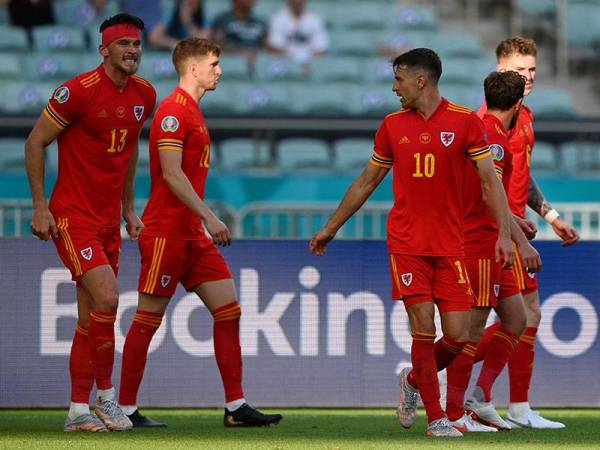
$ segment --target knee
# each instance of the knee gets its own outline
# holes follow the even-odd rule
[[[118,307],[119,294],[117,289],[108,288],[96,293],[93,297],[94,301],[94,309],[102,311],[116,311]]]
[[[526,308],[526,316],[527,314],[526,322],[526,326],[533,327],[538,327],[540,323],[541,319],[541,312],[540,305],[536,303],[532,304],[528,304]]]
[[[519,336],[524,332],[527,325],[527,320],[525,316],[520,316],[516,317],[512,317],[511,320],[506,323],[503,323],[503,327],[507,330],[514,334],[514,335]]]
[[[482,338],[484,333],[484,329],[483,327],[479,328],[479,327],[476,328],[472,327],[469,333],[468,339],[472,342],[476,343],[480,342]]]
[[[454,341],[463,342],[464,342],[470,339],[470,332],[468,328],[464,328],[466,329],[457,329],[445,332],[444,331],[444,336]]]

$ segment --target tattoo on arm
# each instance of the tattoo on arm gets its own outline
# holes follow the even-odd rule
[[[545,198],[539,187],[533,178],[531,178],[530,183],[527,203],[529,207],[542,217],[543,217],[553,208]]]

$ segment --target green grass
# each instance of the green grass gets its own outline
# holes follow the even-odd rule
[[[471,434],[456,440],[442,439],[434,440],[425,436],[425,419],[421,414],[412,430],[404,430],[398,425],[393,409],[297,409],[283,410],[284,419],[278,426],[256,429],[225,429],[222,424],[222,409],[149,410],[142,411],[153,418],[168,422],[168,428],[117,433],[63,433],[62,427],[66,412],[62,410],[0,410],[0,449],[127,449],[190,449],[195,448],[224,450],[231,449],[270,449],[274,450],[301,449],[384,449],[398,448],[421,449],[437,448],[450,449],[479,448],[483,449],[496,448],[600,448],[600,410],[542,410],[545,417],[566,422],[566,430],[514,430],[510,432],[487,434]]]

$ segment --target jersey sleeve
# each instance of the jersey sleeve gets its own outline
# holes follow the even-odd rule
[[[374,142],[374,151],[370,163],[376,166],[387,168],[391,168],[393,165],[393,155],[386,123],[384,120],[380,126],[376,134]]]
[[[154,118],[156,133],[156,144],[159,151],[171,150],[178,151],[183,151],[184,143],[188,127],[185,114],[185,110],[177,104],[170,104],[168,105],[162,105],[157,111]]]
[[[55,89],[43,113],[46,117],[60,129],[64,130],[84,112],[84,106],[86,102],[81,84],[75,80],[70,80]]]
[[[471,160],[477,160],[482,159],[491,155],[488,145],[486,135],[484,123],[474,112],[469,117],[469,128],[467,136],[467,143],[466,148],[468,155]]]
[[[504,171],[505,164],[505,160],[506,148],[503,146],[501,141],[491,138],[489,141],[489,149],[491,153],[496,173],[500,180],[502,180]]]

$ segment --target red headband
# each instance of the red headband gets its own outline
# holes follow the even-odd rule
[[[141,39],[141,31],[137,27],[132,24],[124,23],[126,24],[119,24],[110,26],[103,30],[102,35],[102,44],[105,48],[110,44],[116,40],[121,38],[128,37],[136,39]]]

